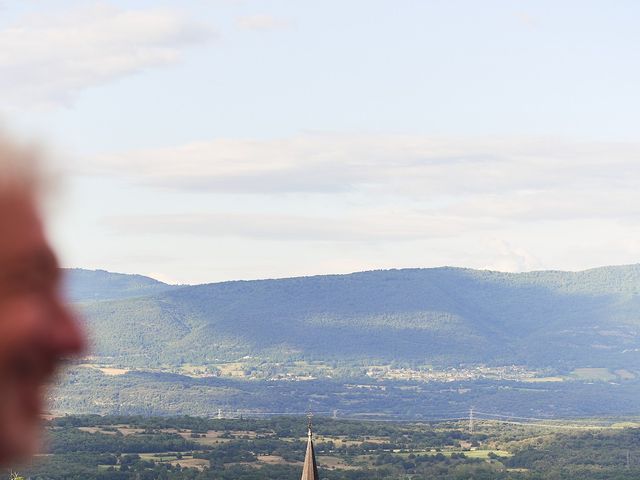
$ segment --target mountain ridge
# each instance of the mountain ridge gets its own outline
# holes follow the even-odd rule
[[[130,366],[195,364],[204,365],[250,356],[273,362],[304,360],[359,362],[398,362],[451,366],[463,363],[518,364],[566,369],[582,366],[640,367],[640,355],[633,354],[640,346],[640,264],[593,268],[578,272],[542,271],[511,273],[450,267],[379,270],[342,274],[274,279],[227,281],[196,285],[168,285],[148,277],[81,270],[68,271],[70,296],[82,308],[93,333],[97,356]],[[113,334],[127,331],[127,336]]]
[[[450,270],[455,271],[478,272],[508,276],[516,276],[540,274],[584,274],[615,269],[637,269],[640,274],[640,262],[638,263],[597,266],[579,270],[541,269],[514,272],[480,268],[475,268],[446,265],[434,267],[400,267],[396,268],[364,270],[345,273],[315,274],[286,277],[270,277],[251,279],[233,279],[210,282],[177,284],[163,282],[147,275],[116,272],[103,269],[87,269],[79,267],[67,268],[62,268],[63,272],[73,275],[74,272],[80,272],[98,274],[106,274],[110,276],[139,278],[144,279],[173,288],[190,287],[233,283],[279,281],[284,280],[310,279],[320,277],[343,277],[355,275],[360,275],[384,272],[436,271],[445,271]]]

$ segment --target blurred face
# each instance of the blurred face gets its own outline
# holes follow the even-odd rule
[[[62,301],[60,290],[60,270],[55,256],[45,238],[38,212],[28,193],[0,194],[0,465],[25,458],[39,447],[41,417],[44,407],[44,389],[63,360],[70,356],[80,353],[84,347],[84,338],[75,319]]]

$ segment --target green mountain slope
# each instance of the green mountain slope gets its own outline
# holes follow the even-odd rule
[[[453,268],[391,270],[273,280],[225,282],[205,285],[172,287],[144,277],[70,270],[70,297],[81,303],[94,337],[97,355],[123,365],[174,365],[189,363],[200,365],[250,356],[277,361],[297,359],[372,363],[378,361],[446,365],[465,363],[511,364],[568,369],[581,366],[640,367],[640,265],[600,268],[577,273],[552,271],[514,274]]]
[[[98,301],[151,295],[165,291],[174,287],[145,276],[114,273],[102,270],[66,269],[67,284],[66,288],[68,296],[73,302]]]

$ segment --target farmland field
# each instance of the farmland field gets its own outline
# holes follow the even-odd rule
[[[475,420],[473,434],[467,421],[433,422],[400,422],[360,421],[320,418],[315,420],[315,445],[321,478],[340,480],[416,478],[465,479],[597,479],[606,478],[628,479],[640,477],[640,430],[633,421],[557,421],[553,424],[511,424],[485,420]],[[268,419],[211,419],[196,417],[91,416],[56,417],[48,421],[48,452],[40,455],[34,463],[18,470],[28,478],[42,480],[215,479],[299,479],[306,440],[306,419],[298,417],[276,417]]]

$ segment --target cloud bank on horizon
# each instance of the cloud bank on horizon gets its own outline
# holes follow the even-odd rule
[[[67,265],[147,274],[163,280],[191,283],[228,279],[273,277],[385,268],[451,265],[514,271],[551,268],[570,269],[639,261],[640,147],[632,120],[637,116],[630,80],[640,75],[626,60],[634,42],[600,41],[591,27],[640,36],[627,16],[639,6],[622,1],[626,15],[591,2],[579,10],[539,5],[524,12],[492,0],[482,8],[465,1],[476,21],[469,23],[449,7],[428,2],[400,7],[389,1],[355,2],[347,7],[334,3],[247,2],[140,2],[134,10],[127,2],[50,2],[46,10],[32,1],[12,10],[0,24],[0,96],[4,120],[27,133],[40,132],[65,153],[70,189],[64,208],[56,216],[51,228]]]

